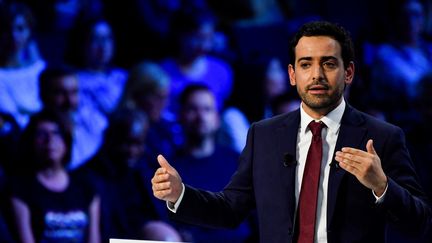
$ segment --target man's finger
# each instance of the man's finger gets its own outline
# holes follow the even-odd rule
[[[160,167],[160,168],[157,169],[155,173],[155,175],[158,175],[167,173],[167,169],[165,168]]]
[[[163,182],[159,183],[156,183],[152,185],[152,189],[155,191],[161,191],[166,190],[171,188],[171,183],[169,182]]]
[[[159,165],[163,168],[167,169],[171,169],[173,168],[169,163],[164,157],[165,156],[159,155],[158,154],[157,158]]]
[[[151,180],[152,183],[158,183],[163,182],[168,180],[169,176],[167,173],[162,173],[164,174],[156,174]]]
[[[366,145],[367,152],[371,154],[377,155],[376,150],[374,148],[373,144],[373,140],[371,139],[369,139]]]
[[[342,152],[351,154],[355,155],[359,155],[366,154],[366,152],[362,150],[350,147],[343,147],[341,150]]]
[[[166,189],[168,190],[162,190],[154,191],[153,193],[156,198],[163,200],[165,200],[165,197],[171,193],[173,191],[170,189]]]
[[[338,162],[342,162],[350,164],[350,163],[355,164],[361,164],[363,159],[362,158],[361,156],[353,155],[355,154],[346,153],[338,151],[337,150],[335,158]]]

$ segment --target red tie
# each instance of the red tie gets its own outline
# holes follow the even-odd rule
[[[318,187],[321,169],[322,151],[322,144],[321,131],[325,124],[321,122],[312,121],[308,126],[313,135],[311,144],[308,151],[302,182],[299,199],[298,214],[298,243],[312,243],[314,242],[316,214],[318,193]]]

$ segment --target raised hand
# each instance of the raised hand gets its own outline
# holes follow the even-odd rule
[[[176,170],[169,163],[162,155],[158,155],[157,159],[160,166],[156,171],[154,176],[151,181],[152,183],[152,188],[154,196],[159,199],[174,203],[177,201],[181,194],[183,186],[182,185],[182,180],[180,176]]]
[[[377,196],[381,196],[384,192],[387,184],[387,178],[382,168],[380,159],[375,150],[373,146],[373,140],[369,139],[366,146],[366,152],[358,149],[346,147],[342,148],[342,151],[337,151],[336,153],[335,160],[339,162],[340,167],[352,174],[365,186],[373,190]]]

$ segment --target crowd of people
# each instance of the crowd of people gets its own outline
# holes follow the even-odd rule
[[[237,1],[202,0],[138,0],[132,1],[76,0],[34,1],[0,0],[0,242],[107,242],[111,238],[118,238],[197,242],[258,242],[257,217],[253,214],[236,229],[228,230],[203,228],[170,221],[165,203],[154,198],[150,181],[159,165],[156,159],[162,153],[178,170],[187,184],[213,191],[222,190],[236,170],[239,156],[246,143],[247,130],[253,122],[298,109],[301,101],[288,78],[289,42],[300,25],[311,20],[327,20],[329,12],[323,13],[315,1],[263,0]],[[401,127],[407,136],[407,144],[424,191],[432,199],[432,164],[428,156],[432,143],[428,138],[432,130],[427,121],[432,117],[432,43],[427,27],[430,3],[422,0],[388,0],[388,7],[367,22],[375,25],[356,29],[352,19],[346,23],[358,48],[356,64],[360,69],[352,84],[345,89],[345,102],[376,117]]]

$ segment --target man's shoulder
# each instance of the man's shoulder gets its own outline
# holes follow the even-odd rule
[[[273,117],[264,119],[253,123],[254,126],[259,127],[268,127],[272,128],[290,124],[291,123],[295,123],[300,121],[300,110],[298,109],[291,112],[286,113],[274,116]]]
[[[377,117],[372,116],[372,115],[362,111],[360,111],[352,107],[347,107],[346,114],[344,114],[344,117],[342,121],[344,123],[348,122],[357,123],[361,126],[368,127],[366,128],[372,129],[376,129],[384,132],[385,131],[390,131],[401,130],[399,127]]]

